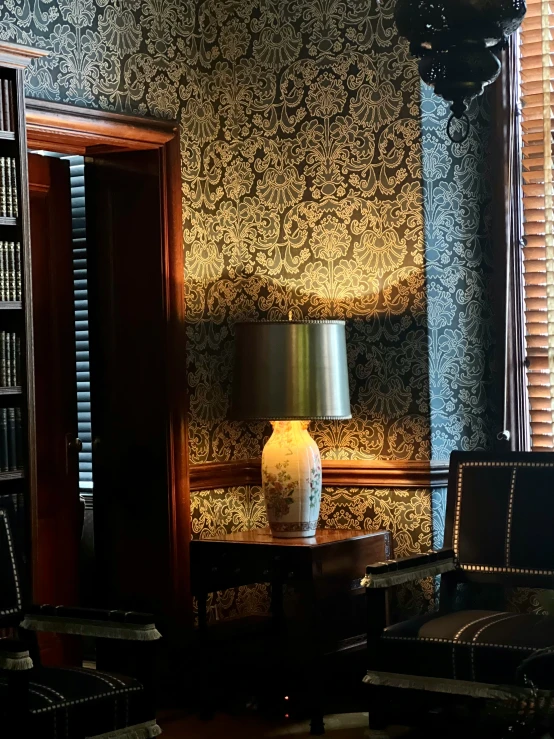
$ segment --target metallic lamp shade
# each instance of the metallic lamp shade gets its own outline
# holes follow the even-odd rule
[[[248,322],[235,324],[236,340],[233,398],[231,417],[238,420],[254,419],[263,420],[351,419],[344,321],[317,321]]]

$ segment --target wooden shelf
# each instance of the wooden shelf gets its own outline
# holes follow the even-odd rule
[[[21,386],[5,387],[0,386],[0,396],[14,396],[21,395],[22,390]]]
[[[0,300],[0,310],[22,310],[22,301],[4,301]]]
[[[0,130],[0,141],[4,140],[5,141],[14,141],[16,140],[16,136],[14,132],[10,131],[6,131]]]
[[[13,471],[0,472],[0,482],[9,480],[22,479],[24,476],[24,470],[15,470]]]
[[[17,218],[13,217],[0,217],[0,226],[7,226],[14,227],[18,225],[18,221]]]

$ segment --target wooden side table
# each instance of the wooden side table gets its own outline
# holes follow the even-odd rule
[[[344,626],[348,624],[348,604],[353,597],[366,593],[360,584],[368,564],[390,559],[392,555],[391,536],[389,531],[364,532],[360,531],[320,529],[314,538],[282,539],[272,537],[269,528],[191,541],[191,569],[192,591],[198,601],[199,629],[205,635],[207,624],[206,604],[208,593],[254,583],[271,583],[272,615],[285,649],[290,631],[286,625],[292,625],[298,641],[297,659],[287,658],[295,672],[309,667],[311,734],[324,734],[322,688],[322,661],[326,654],[363,645],[366,638],[365,623],[358,624],[353,633],[345,634]],[[283,586],[288,582],[301,597],[291,617],[285,619],[283,609]]]

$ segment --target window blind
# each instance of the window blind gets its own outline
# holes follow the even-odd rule
[[[520,32],[520,84],[522,111],[522,168],[523,212],[525,243],[523,251],[525,295],[526,358],[530,414],[532,448],[537,451],[554,449],[553,413],[554,409],[554,210],[553,173],[554,90],[553,81],[554,59],[554,0],[527,0],[527,13]]]
[[[82,442],[82,450],[79,454],[79,491],[87,503],[93,492],[90,383],[89,346],[87,266],[86,222],[85,217],[85,187],[84,158],[80,156],[63,157],[69,162],[70,176],[73,258],[76,352],[78,435]]]

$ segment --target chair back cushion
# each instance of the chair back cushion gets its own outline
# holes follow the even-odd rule
[[[18,533],[16,529],[14,507],[9,496],[0,496],[0,628],[17,625],[21,619],[23,608],[23,590],[22,573],[18,555],[16,540]]]
[[[554,577],[554,453],[513,453],[505,454],[453,452],[451,456],[445,534],[445,546],[451,544],[462,569],[468,572],[508,575],[527,575],[550,578]]]

